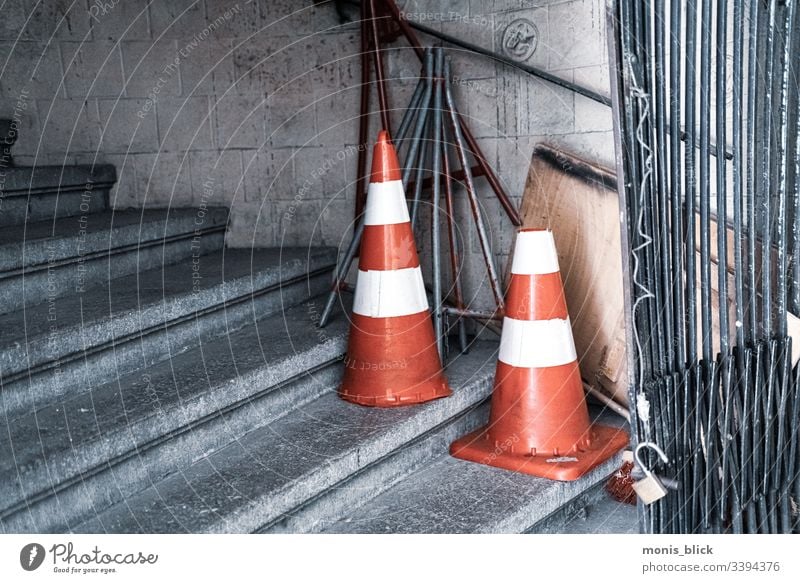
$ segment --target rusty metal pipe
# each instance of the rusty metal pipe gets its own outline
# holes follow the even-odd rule
[[[389,116],[390,108],[389,108],[381,50],[380,36],[378,31],[377,18],[377,13],[375,7],[375,0],[369,0],[370,18],[373,43],[371,49],[374,63],[378,92],[381,121],[383,129],[392,135],[390,118]]]
[[[457,309],[464,309],[463,292],[461,281],[460,267],[461,263],[455,223],[451,170],[448,152],[445,123],[442,123],[442,131],[443,137],[441,145],[444,177],[444,188],[447,224],[448,228],[449,251],[452,279],[452,287]],[[463,353],[468,351],[465,322],[463,317],[459,317],[457,322],[459,343],[461,351]]]
[[[496,175],[486,161],[481,149],[463,117],[457,113],[457,122],[460,126],[464,138],[478,165],[482,167],[485,176],[512,223],[516,226],[522,226],[521,218],[514,204],[508,196]],[[407,40],[419,58],[423,59],[424,51],[416,34],[409,24],[403,17],[394,0],[386,0],[386,4]]]
[[[363,211],[366,197],[366,183],[367,150],[366,146],[368,138],[369,126],[370,72],[367,23],[367,7],[365,3],[361,3],[360,8],[361,19],[360,24],[361,72],[360,110],[358,142],[359,148],[357,166],[357,174],[355,208],[355,216],[357,221]]]
[[[440,237],[440,225],[439,206],[441,198],[441,146],[442,139],[443,65],[444,56],[443,51],[440,47],[435,50],[433,115],[432,122],[432,165],[433,195],[431,207],[432,276],[433,282],[433,320],[438,353],[443,363],[445,358],[444,349],[443,315],[441,307],[442,297]]]
[[[462,169],[465,174],[465,185],[485,262],[490,283],[496,304],[499,308],[504,309],[504,299],[487,235],[485,229],[478,199],[475,192],[475,188],[471,173],[465,149],[458,116],[449,83],[450,75],[449,61],[446,61],[444,67],[444,77],[449,82],[444,83],[447,113],[448,111],[455,143]]]

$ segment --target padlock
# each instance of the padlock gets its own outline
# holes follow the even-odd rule
[[[663,486],[664,486],[669,490],[677,491],[680,487],[680,482],[674,479],[658,475],[656,477],[659,479]],[[645,473],[642,469],[638,467],[634,467],[631,472],[631,477],[635,482],[646,477]],[[632,458],[632,452],[631,455]]]
[[[655,443],[649,442],[643,442],[638,444],[635,450],[634,456],[637,463],[644,473],[644,478],[633,483],[632,487],[641,501],[646,505],[650,505],[667,495],[667,489],[660,479],[642,462],[640,455],[642,448],[648,448],[653,449],[657,453],[664,463],[668,463],[668,458],[660,448]]]

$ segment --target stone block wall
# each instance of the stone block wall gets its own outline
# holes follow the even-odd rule
[[[114,163],[120,178],[111,200],[115,208],[220,205],[231,207],[229,246],[347,245],[353,218],[360,74],[358,25],[341,23],[331,3],[315,6],[309,1],[273,0],[54,0],[38,4],[20,0],[6,0],[0,32],[0,117],[15,118],[19,136],[14,152],[17,164]],[[488,59],[450,47],[456,101],[511,196],[520,200],[533,147],[542,140],[612,165],[611,109]],[[603,0],[410,0],[398,2],[410,18],[500,52],[507,25],[522,17],[537,27],[537,47],[526,62],[604,93],[609,92]],[[457,192],[460,235],[463,244],[469,295],[477,307],[490,303],[480,252],[462,192]],[[402,39],[385,51],[392,107],[400,109],[409,99],[420,65]],[[478,178],[479,192],[501,272],[514,234],[486,183]],[[419,243],[425,258],[430,243],[424,238]],[[371,116],[372,129],[377,132],[377,116]]]
[[[281,243],[276,221],[295,196],[295,165],[302,170],[342,148],[345,133],[353,134],[351,118],[358,113],[340,94],[352,81],[352,62],[358,46],[357,26],[340,24],[333,7],[288,0],[54,0],[43,3],[10,0],[4,4],[0,32],[0,117],[14,118],[19,138],[13,152],[18,165],[114,163],[120,177],[112,199],[115,208],[185,206],[202,204],[231,206],[230,245],[272,245]],[[297,210],[297,225],[288,242],[300,243],[310,207],[321,208],[325,189],[344,189],[345,164],[338,164],[336,172],[327,172],[325,182],[309,185],[306,198],[310,204]],[[320,132],[317,119],[336,119],[342,126]]]
[[[520,204],[533,148],[543,142],[562,147],[586,159],[614,168],[614,153],[611,108],[499,63],[453,48],[448,50],[452,63],[455,97],[460,109],[469,119],[474,134],[510,196]],[[406,14],[442,31],[502,53],[504,33],[513,22],[523,19],[536,26],[538,41],[533,54],[524,62],[603,94],[609,95],[608,55],[605,22],[605,2],[601,0],[466,0],[441,3],[410,0],[405,6]],[[460,236],[463,241],[467,296],[475,307],[487,307],[493,304],[476,230],[471,224],[463,192],[456,192],[462,203],[457,209]],[[487,183],[479,177],[477,185],[500,274],[505,271],[514,231]],[[408,57],[399,50],[392,55],[392,61],[406,62]],[[422,258],[430,257],[428,240],[422,240]],[[440,10],[431,5],[447,6]],[[400,69],[399,63],[389,69]]]

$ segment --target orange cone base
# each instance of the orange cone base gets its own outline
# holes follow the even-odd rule
[[[364,395],[353,391],[349,392],[344,386],[340,388],[339,395],[343,400],[360,405],[365,406],[384,408],[404,406],[418,404],[445,397],[450,396],[452,392],[444,379],[432,379],[423,386],[418,384],[408,391],[393,391],[389,394],[381,396]]]
[[[489,439],[485,427],[471,433],[453,442],[450,448],[451,455],[460,459],[553,480],[562,481],[574,481],[609,459],[629,443],[629,437],[623,429],[594,424],[591,429],[593,436],[590,449],[558,457],[545,455],[535,456],[507,452],[503,448],[503,444],[497,444]]]
[[[350,340],[343,379],[338,394],[344,400],[364,406],[379,407],[394,407],[417,404],[448,396],[452,394],[442,369],[436,349],[432,324],[429,313],[425,311],[418,314],[389,318],[370,318],[356,314],[352,316]]]

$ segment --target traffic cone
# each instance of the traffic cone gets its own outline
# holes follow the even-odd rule
[[[491,404],[489,425],[454,441],[450,453],[457,458],[551,479],[565,481],[575,480],[610,457],[629,442],[624,430],[590,423],[552,233],[548,230],[523,229],[517,237]]]
[[[372,172],[364,215],[365,227],[363,233],[345,371],[339,394],[345,400],[365,406],[388,407],[421,403],[450,395],[450,390],[442,370],[409,216],[396,153],[386,131],[381,131],[373,151]]]

